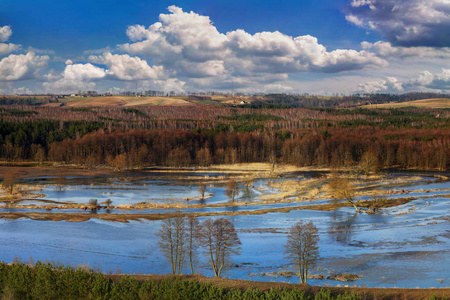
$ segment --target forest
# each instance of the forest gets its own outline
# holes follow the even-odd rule
[[[90,108],[86,107],[54,107],[19,105],[0,106],[0,158],[9,161],[48,161],[89,166],[106,165],[119,169],[153,166],[187,167],[237,163],[266,162],[304,166],[331,167],[337,168],[357,165],[366,153],[375,160],[378,168],[401,168],[429,170],[446,170],[450,163],[450,110],[433,108],[419,109],[415,108],[379,109],[347,108],[259,108],[224,106],[148,107],[125,108],[119,107]]]

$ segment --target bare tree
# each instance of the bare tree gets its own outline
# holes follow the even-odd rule
[[[55,187],[56,191],[62,191],[64,188],[65,183],[65,179],[63,175],[59,173],[58,174],[56,180],[56,185]]]
[[[90,199],[89,201],[89,205],[91,210],[97,210],[98,206],[98,199],[92,198],[94,199]]]
[[[234,178],[231,178],[228,182],[227,184],[226,195],[234,202],[236,196],[239,192],[239,187],[237,183]]]
[[[285,253],[287,258],[298,267],[300,279],[300,283],[307,283],[308,272],[309,268],[314,265],[319,255],[318,240],[319,242],[318,230],[312,221],[305,223],[301,220],[291,227],[288,235],[284,253]]]
[[[201,199],[205,199],[204,198],[207,188],[205,183],[200,183],[198,187],[198,189],[201,195]]]
[[[359,168],[361,172],[365,175],[369,175],[374,173],[378,173],[380,169],[379,162],[378,158],[373,151],[369,150],[363,154],[359,163]]]
[[[198,236],[201,246],[206,250],[204,253],[210,260],[214,273],[215,277],[220,277],[222,271],[230,265],[231,257],[232,254],[238,254],[241,243],[233,224],[228,219],[222,218],[217,219],[214,221],[210,218],[203,222],[199,228]]]
[[[6,173],[2,183],[2,187],[4,190],[10,194],[13,194],[14,188],[16,181],[17,176],[15,172],[11,172],[11,171]]]
[[[331,180],[329,184],[329,188],[330,188],[334,197],[339,200],[344,199],[347,201],[355,208],[356,212],[360,212],[353,198],[355,194],[355,191],[353,186],[348,179],[344,179],[340,177],[336,177]]]
[[[104,203],[107,205],[107,209],[110,209],[112,205],[112,200],[108,198]]]
[[[185,251],[186,253],[185,244],[185,235],[186,237],[185,228],[185,220],[181,217],[176,217],[174,218],[166,219],[162,221],[162,225],[160,229],[156,235],[160,238],[159,243],[163,256],[170,262],[172,275],[181,274],[181,270],[183,266],[185,259]]]
[[[195,272],[195,266],[197,258],[198,252],[197,254],[198,242],[198,235],[199,223],[196,217],[190,217],[187,219],[186,226],[186,231],[187,245],[188,249],[187,250],[187,254],[189,259],[189,263],[192,276]]]
[[[118,156],[117,154],[112,162],[112,166],[113,166],[115,171],[120,171],[126,168],[126,156],[122,154],[119,154]]]

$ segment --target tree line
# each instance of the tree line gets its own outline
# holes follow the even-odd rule
[[[353,129],[340,128],[321,131],[314,130],[291,132],[279,131],[271,135],[258,132],[245,133],[233,132],[223,132],[213,135],[207,133],[179,130],[154,130],[150,131],[136,130],[123,132],[119,131],[108,133],[101,131],[87,134],[80,138],[68,139],[50,144],[47,153],[41,153],[45,159],[56,162],[82,164],[89,166],[102,165],[106,164],[119,169],[159,165],[177,167],[200,166],[208,166],[212,164],[225,164],[260,162],[268,162],[301,166],[348,167],[358,165],[366,153],[371,154],[378,169],[395,167],[446,170],[450,163],[450,132],[446,130],[376,130],[370,127],[360,127]],[[2,157],[9,157],[8,148],[3,148]],[[29,154],[36,156],[39,152]]]
[[[449,94],[438,93],[410,92],[411,93],[399,94],[357,94],[345,96],[340,96],[336,95],[328,97],[324,97],[311,95],[270,94],[254,99],[257,100],[248,105],[254,107],[258,105],[264,106],[273,105],[280,107],[350,107],[363,104],[380,104],[392,102],[402,102],[434,98],[450,98]]]
[[[40,162],[47,160],[65,163],[75,163],[89,166],[110,165],[118,169],[160,165],[179,167],[184,166],[206,166],[212,164],[257,162],[267,162],[305,166],[315,165],[336,167],[357,165],[365,153],[370,150],[375,156],[380,168],[390,167],[430,169],[447,169],[449,163],[450,119],[448,110],[426,110],[404,109],[382,110],[321,108],[317,109],[259,109],[203,106],[198,107],[104,108],[67,108],[16,106],[0,108],[0,158],[9,161],[32,160]]]

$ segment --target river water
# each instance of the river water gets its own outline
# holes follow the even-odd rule
[[[450,237],[449,214],[450,210],[449,191],[437,191],[450,188],[449,181],[438,181],[430,177],[410,184],[389,188],[408,190],[410,195],[419,198],[404,205],[386,209],[377,215],[356,214],[352,208],[343,208],[333,211],[295,210],[288,213],[272,213],[261,215],[245,215],[228,217],[235,226],[242,244],[240,255],[234,257],[234,265],[225,273],[225,277],[254,280],[270,281],[299,282],[298,277],[267,277],[272,272],[294,270],[283,254],[286,235],[291,226],[300,220],[312,220],[319,230],[320,258],[311,273],[324,275],[346,273],[361,275],[361,279],[348,283],[331,280],[307,280],[312,285],[341,285],[376,287],[403,287],[408,288],[450,287]],[[84,222],[67,222],[37,221],[25,219],[12,220],[0,219],[0,259],[11,263],[15,258],[22,261],[39,260],[74,266],[86,265],[104,272],[138,274],[165,274],[171,271],[160,252],[156,233],[161,225],[160,221],[134,221],[127,223],[110,222],[94,219]],[[47,200],[84,203],[95,197],[100,202],[110,198],[114,205],[141,202],[170,203],[194,203],[201,200],[184,200],[199,196],[198,186],[190,183],[189,178],[181,181],[160,180],[150,178],[124,183],[107,178],[99,179],[92,185],[93,179],[73,178],[62,192],[56,191],[50,183],[42,192]],[[212,183],[207,187],[208,203],[219,203],[229,201],[225,194],[224,183]],[[245,189],[243,185],[238,198],[256,202],[260,192],[257,188],[244,195]],[[207,276],[214,276],[200,250],[199,272]],[[281,204],[238,207],[246,210],[276,207]],[[49,183],[52,179],[34,179],[28,182]],[[214,212],[231,208],[214,208]],[[254,186],[265,184],[263,179]],[[202,209],[191,209],[190,211],[202,211]],[[0,208],[4,212],[7,208]]]

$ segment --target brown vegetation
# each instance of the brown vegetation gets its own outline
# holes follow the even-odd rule
[[[440,298],[445,297],[450,297],[450,288],[411,289],[399,288],[378,288],[356,287],[326,287],[334,294],[341,294],[354,292],[360,295],[365,299],[377,299],[381,300],[400,299],[416,300],[423,299],[428,299],[433,295]],[[311,286],[304,284],[295,284],[279,282],[267,282],[243,280],[231,279],[212,277],[206,277],[199,275],[182,275],[176,277],[186,280],[195,280],[202,283],[209,283],[216,287],[221,287],[225,289],[240,289],[244,291],[250,289],[259,289],[263,291],[267,291],[273,288],[281,290],[286,288],[287,290],[299,289],[307,294],[316,294],[324,287],[316,286]],[[128,275],[140,281],[153,280],[158,282],[171,277],[168,275]],[[124,276],[122,275],[109,275],[113,280],[118,281]]]
[[[106,107],[115,106],[168,106],[189,105],[193,105],[180,97],[139,97],[117,96],[108,96],[106,97],[79,98],[68,99],[66,105],[70,107],[97,107],[108,106]]]
[[[429,107],[436,108],[450,108],[450,99],[448,98],[435,98],[431,99],[426,99],[411,101],[396,103],[390,103],[370,105],[365,105],[361,107],[368,108],[397,108],[410,107],[431,108]]]

